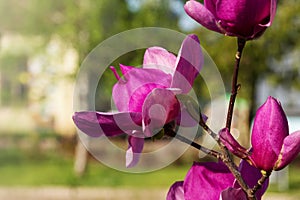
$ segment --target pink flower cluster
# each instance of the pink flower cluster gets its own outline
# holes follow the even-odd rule
[[[103,135],[111,137],[126,133],[128,137],[128,147],[126,155],[126,167],[132,167],[137,164],[144,145],[144,138],[153,136],[167,124],[173,124],[183,126],[194,126],[199,123],[190,115],[190,111],[179,101],[177,94],[187,95],[191,89],[195,79],[199,74],[203,64],[203,57],[198,37],[194,35],[188,35],[183,42],[177,57],[161,47],[152,47],[147,49],[145,53],[142,68],[120,65],[122,76],[118,74],[116,68],[110,67],[118,82],[113,87],[112,96],[118,112],[106,112],[86,111],[76,112],[73,117],[74,122],[79,129],[91,137],[99,137]],[[300,151],[300,130],[290,134],[287,118],[279,101],[271,96],[266,101],[256,112],[251,137],[252,148],[246,149],[235,140],[228,128],[220,130],[218,136],[219,143],[227,150],[242,159],[237,169],[246,185],[253,188],[263,176],[262,172],[269,174],[274,170],[281,170],[294,160]],[[251,40],[259,37],[272,24],[276,10],[277,0],[204,0],[204,5],[194,0],[190,0],[185,4],[184,8],[188,15],[208,29],[231,36],[235,36],[244,40]],[[217,163],[213,162],[194,163],[183,181],[174,182],[167,195],[167,200],[229,200],[233,199],[246,200],[250,197],[229,168],[221,160]],[[261,199],[268,186],[268,177],[253,194],[255,199]]]

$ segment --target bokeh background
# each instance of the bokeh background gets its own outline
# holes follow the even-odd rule
[[[194,22],[184,13],[182,0],[31,0],[0,0],[0,199],[136,199],[164,199],[169,186],[175,181],[183,179],[193,160],[200,160],[197,151],[190,149],[172,165],[159,171],[145,174],[129,174],[116,171],[101,164],[88,154],[78,140],[75,127],[71,119],[73,112],[73,95],[75,79],[81,63],[91,50],[104,40],[120,32],[139,27],[163,27],[186,33],[196,33],[200,38],[202,47],[208,52],[220,70],[227,91],[230,92],[230,82],[237,40],[207,30]],[[279,1],[277,13],[274,23],[260,39],[248,43],[243,55],[239,81],[242,85],[238,98],[234,119],[234,127],[243,145],[249,146],[249,131],[256,109],[271,95],[280,99],[288,117],[291,131],[300,130],[300,7],[299,0]],[[300,161],[299,156],[288,168],[272,177],[271,186],[266,198],[291,199],[298,199],[300,194]],[[111,89],[116,80],[108,70],[103,76],[96,97],[96,109],[102,111],[111,110]],[[120,63],[139,67],[144,51],[138,50],[129,53],[117,59],[112,65],[116,66]],[[198,78],[194,86],[202,108],[211,101],[208,91],[202,79]],[[125,138],[115,141],[125,146]],[[199,129],[199,142],[203,133]],[[210,159],[205,156],[202,160]]]

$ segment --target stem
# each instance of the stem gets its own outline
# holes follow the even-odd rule
[[[230,100],[228,110],[227,117],[226,126],[229,130],[230,131],[233,114],[233,111],[237,92],[240,86],[241,85],[237,84],[239,68],[242,52],[246,43],[246,40],[241,38],[238,38],[238,43],[237,41],[238,47],[238,48],[237,52],[235,56],[235,61],[234,73],[232,79],[232,84]]]
[[[203,118],[201,114],[200,115],[200,119],[199,124],[213,139],[220,145],[218,146],[222,146],[221,142],[219,138],[219,135],[215,133],[208,127]]]
[[[213,132],[206,124],[201,115],[200,114],[200,119],[199,124],[204,130],[216,140],[222,152],[220,158],[228,168],[234,176],[237,181],[241,187],[247,194],[247,198],[250,200],[256,200],[256,197],[253,195],[255,194],[250,191],[252,191],[249,187],[245,182],[242,177],[240,172],[238,171],[237,167],[230,156],[228,149],[222,143],[219,138],[219,135]]]
[[[173,137],[197,149],[207,154],[217,158],[219,159],[221,156],[222,155],[218,152],[207,148],[202,146],[199,144],[183,136],[178,134],[174,131],[170,129],[165,129],[165,132],[167,136]]]
[[[249,200],[256,200],[255,194],[250,191],[252,191],[249,187],[245,182],[242,177],[240,172],[238,171],[237,167],[234,163],[232,159],[229,155],[227,148],[221,146],[222,152],[226,152],[224,155],[223,153],[221,158],[224,163],[228,168],[231,172],[241,187],[246,193]]]
[[[257,191],[258,190],[259,190],[267,179],[268,179],[271,174],[271,171],[267,172],[266,171],[262,171],[262,177],[258,180],[257,184],[249,191],[254,195]]]
[[[207,148],[202,146],[199,144],[192,141],[187,138],[184,137],[184,136],[176,134],[175,138],[187,144],[189,144],[195,148],[205,153],[214,157],[219,158],[221,157],[221,154],[218,152]]]

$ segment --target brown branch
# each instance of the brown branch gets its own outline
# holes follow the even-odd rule
[[[221,156],[222,155],[218,152],[207,148],[202,146],[199,144],[192,141],[187,138],[184,137],[184,136],[176,134],[175,138],[187,144],[189,144],[195,148],[207,154],[219,159]]]
[[[244,39],[238,38],[238,48],[237,52],[235,56],[235,62],[234,73],[232,79],[232,84],[230,100],[228,110],[227,117],[226,126],[229,130],[230,131],[233,114],[234,106],[237,93],[238,90],[240,86],[241,85],[237,84],[239,68],[241,58],[244,47],[246,43],[246,40]]]
[[[199,125],[212,137],[219,145],[220,146],[222,145],[220,139],[219,140],[219,135],[215,133],[208,127],[201,114],[200,112],[200,116]]]
[[[167,127],[165,127],[165,134],[171,137],[173,137],[197,149],[207,154],[219,159],[221,156],[222,155],[218,152],[207,148],[202,146],[199,144],[181,135],[177,134],[174,130],[170,129]]]
[[[228,168],[231,172],[241,187],[247,194],[247,198],[250,200],[256,200],[254,193],[252,193],[250,188],[249,187],[245,182],[242,177],[240,172],[238,171],[237,167],[230,156],[230,154],[227,148],[222,143],[219,138],[219,135],[213,132],[207,125],[201,115],[200,114],[200,119],[199,124],[207,133],[215,139],[219,146],[221,150],[221,156],[220,158]]]
[[[257,183],[250,191],[253,195],[261,188],[264,183],[269,177],[270,176],[272,171],[267,171],[269,172],[263,171],[261,171],[262,175],[262,176],[258,181]]]

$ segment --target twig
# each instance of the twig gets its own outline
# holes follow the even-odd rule
[[[172,129],[172,125],[165,125],[164,130],[166,135],[173,137],[197,149],[207,154],[219,159],[221,157],[221,153],[218,152],[207,148],[202,146],[199,144],[183,136],[178,134]]]
[[[202,146],[199,144],[192,141],[187,138],[184,137],[184,136],[177,134],[176,134],[175,138],[187,144],[189,144],[195,148],[207,154],[219,159],[221,156],[222,155],[218,152],[207,148]]]
[[[199,124],[212,138],[220,145],[222,145],[218,134],[214,133],[207,125],[204,120],[201,114],[200,115],[200,119]]]
[[[268,179],[271,174],[271,171],[261,171],[262,175],[262,177],[258,180],[257,184],[249,191],[254,195],[257,191],[258,190],[259,190],[267,179]]]
[[[203,127],[208,133],[210,135],[215,139],[217,138],[217,140],[216,140],[218,143],[222,152],[220,158],[232,173],[239,184],[243,190],[247,192],[247,195],[249,200],[254,200],[256,199],[253,193],[248,192],[250,190],[249,186],[245,183],[242,177],[240,172],[238,171],[237,167],[230,156],[228,149],[222,144],[219,138],[218,134],[215,133],[207,126],[202,117],[200,117],[200,120],[199,125]]]
[[[246,43],[246,40],[244,39],[238,38],[238,49],[236,54],[235,57],[236,62],[235,63],[234,72],[232,80],[232,84],[230,100],[228,110],[227,117],[226,126],[228,129],[230,131],[233,114],[234,106],[237,93],[238,90],[240,86],[241,85],[237,84],[239,68],[241,58],[244,47]]]

